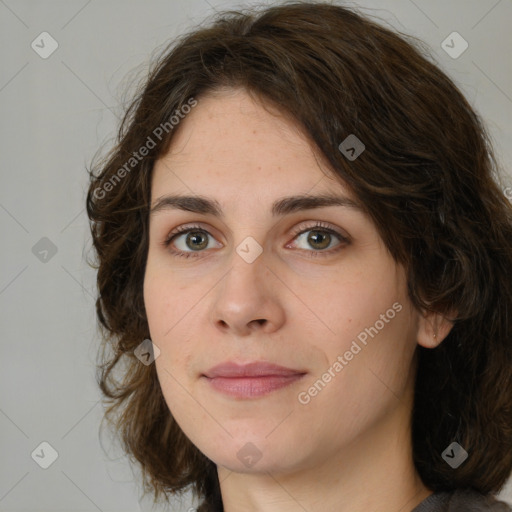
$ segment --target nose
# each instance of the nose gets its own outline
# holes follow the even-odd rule
[[[269,334],[279,329],[285,321],[285,311],[283,305],[283,285],[266,264],[265,252],[251,263],[246,262],[235,252],[231,268],[215,289],[215,294],[213,298],[212,320],[216,328],[224,332],[239,336],[246,336],[254,332]]]

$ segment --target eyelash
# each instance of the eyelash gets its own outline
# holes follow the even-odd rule
[[[344,246],[350,242],[348,238],[337,231],[331,228],[327,225],[319,221],[313,225],[306,228],[302,226],[294,230],[292,234],[294,239],[298,236],[309,231],[317,231],[330,234],[336,236],[341,243],[333,249],[325,251],[325,250],[316,251],[314,250],[305,252],[310,253],[310,257],[319,257],[328,256],[341,250]],[[180,226],[170,233],[162,243],[163,246],[169,249],[172,254],[178,257],[190,258],[191,257],[203,257],[199,254],[205,251],[193,251],[187,252],[176,250],[171,248],[172,241],[179,235],[186,234],[192,231],[198,231],[211,236],[211,234],[199,225],[193,225],[191,226]]]

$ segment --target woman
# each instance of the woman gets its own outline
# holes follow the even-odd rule
[[[399,511],[511,510],[493,498],[512,472],[512,316],[508,314],[512,301],[512,218],[510,205],[494,179],[496,168],[483,125],[455,85],[403,38],[344,7],[306,2],[270,7],[254,13],[226,13],[206,27],[195,30],[164,51],[124,119],[116,148],[92,170],[87,205],[98,263],[98,317],[104,329],[105,349],[99,374],[99,386],[111,403],[106,415],[119,432],[125,448],[141,465],[146,489],[166,497],[191,488],[202,501],[199,511]],[[126,366],[116,380],[114,371],[122,361]]]

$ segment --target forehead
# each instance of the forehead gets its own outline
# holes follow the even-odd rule
[[[316,192],[332,191],[333,187],[349,196],[347,190],[329,169],[319,154],[313,151],[313,147],[297,123],[281,114],[268,104],[263,105],[242,89],[228,89],[215,92],[197,99],[198,103],[180,122],[179,128],[173,138],[168,152],[155,162],[152,187],[153,192],[170,189],[191,192],[224,195],[231,193],[242,194],[251,192],[260,194],[307,193],[314,188]]]

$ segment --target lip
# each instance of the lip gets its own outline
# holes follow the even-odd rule
[[[246,399],[260,397],[288,386],[300,379],[307,373],[305,371],[288,368],[270,363],[264,362],[254,362],[242,365],[232,362],[225,362],[212,368],[202,375],[214,390],[233,397]]]
[[[306,373],[305,371],[293,369],[266,362],[259,362],[259,361],[243,364],[239,364],[229,361],[220,364],[209,369],[204,375],[209,378],[222,377],[230,378],[241,377],[256,377],[279,376],[289,376]]]

